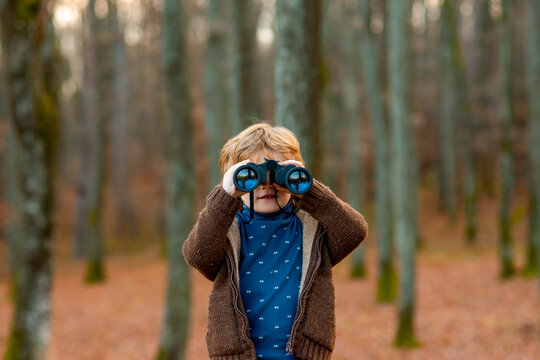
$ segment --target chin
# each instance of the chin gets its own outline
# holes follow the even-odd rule
[[[264,213],[271,213],[276,212],[280,210],[278,206],[274,203],[273,205],[268,204],[264,204],[258,205],[260,204],[255,204],[255,208],[253,209],[257,212]]]

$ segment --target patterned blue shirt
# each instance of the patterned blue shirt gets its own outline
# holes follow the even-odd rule
[[[240,290],[243,303],[249,320],[250,334],[258,358],[277,360],[285,359],[292,360],[297,359],[294,355],[286,354],[286,344],[289,338],[293,322],[296,315],[302,268],[302,239],[303,227],[299,218],[294,214],[288,214],[281,210],[272,214],[254,213],[253,220],[249,224],[249,207],[245,206],[237,216],[240,225],[241,239],[240,266]],[[284,209],[290,213],[293,209],[290,201]]]

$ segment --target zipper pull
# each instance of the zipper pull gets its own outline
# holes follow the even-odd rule
[[[292,349],[292,341],[288,341],[286,345],[286,353],[289,354],[293,354]]]

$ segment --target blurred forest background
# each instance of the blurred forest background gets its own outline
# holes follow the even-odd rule
[[[207,359],[204,340],[210,283],[186,267],[179,249],[204,204],[206,195],[220,180],[218,152],[226,140],[254,121],[262,120],[291,128],[299,136],[306,166],[336,193],[365,215],[371,228],[367,241],[335,270],[337,329],[335,359],[540,359],[540,305],[538,275],[540,227],[540,0],[0,0],[0,161],[0,354],[5,359]]]

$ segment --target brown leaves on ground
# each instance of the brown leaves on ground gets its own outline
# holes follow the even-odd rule
[[[369,275],[366,280],[351,280],[347,278],[348,266],[346,262],[335,268],[337,319],[337,340],[333,360],[377,359],[540,359],[539,317],[540,313],[537,279],[515,278],[501,283],[497,278],[497,261],[494,253],[467,255],[456,253],[439,254],[426,251],[420,253],[418,260],[416,334],[422,346],[409,350],[397,350],[392,344],[396,323],[395,305],[379,305],[375,303],[375,252],[368,251]],[[47,360],[65,360],[152,359],[156,351],[162,322],[165,287],[166,265],[155,250],[141,254],[112,257],[107,264],[108,281],[104,284],[89,286],[82,283],[84,267],[81,263],[68,262],[56,265],[52,300],[51,340]],[[188,344],[188,360],[208,359],[205,344],[207,301],[211,283],[198,274],[194,274],[192,322]],[[7,279],[2,278],[0,291],[0,354],[5,351],[11,308],[7,298]]]
[[[432,216],[422,222],[423,249],[418,252],[415,327],[420,347],[406,350],[394,348],[393,343],[397,321],[396,305],[375,303],[376,271],[375,235],[373,231],[367,241],[368,278],[361,280],[348,279],[349,264],[346,260],[335,268],[337,337],[333,360],[390,359],[442,359],[540,360],[540,302],[537,278],[527,279],[515,277],[503,282],[498,279],[497,245],[498,237],[497,227],[492,220],[496,211],[492,203],[479,207],[481,236],[475,246],[468,246],[463,243],[460,232],[463,227],[463,219],[453,226],[442,217]],[[166,272],[167,268],[156,247],[147,251],[126,255],[115,255],[107,259],[107,283],[90,286],[83,284],[84,264],[65,259],[65,255],[56,257],[52,298],[51,337],[47,360],[147,360],[155,358],[163,317]],[[211,283],[195,272],[193,278],[192,313],[188,344],[188,360],[208,359],[205,342],[207,307]],[[7,277],[4,273],[0,278],[0,357],[5,350],[12,308],[7,295]],[[514,230],[516,243],[515,259],[524,259],[526,232],[523,220]],[[435,214],[435,209],[426,209],[435,202],[424,201],[426,214]],[[57,251],[69,253],[65,244],[58,244]],[[5,259],[5,248],[0,247],[0,257]]]

